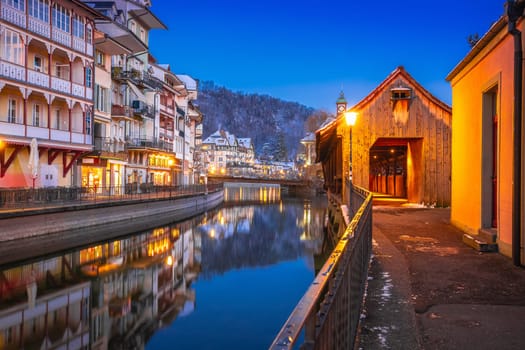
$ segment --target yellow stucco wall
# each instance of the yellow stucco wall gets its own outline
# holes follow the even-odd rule
[[[496,85],[498,89],[496,110],[498,117],[499,140],[498,149],[498,237],[502,253],[509,255],[507,244],[511,244],[512,184],[512,139],[514,52],[513,38],[506,34],[506,28],[478,54],[476,58],[454,77],[451,82],[452,88],[452,173],[451,222],[469,233],[476,234],[483,225],[482,210],[482,157],[487,155],[482,154],[482,122],[483,108],[482,104],[483,94]]]

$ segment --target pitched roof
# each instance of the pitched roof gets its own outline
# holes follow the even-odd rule
[[[386,79],[382,82],[364,98],[349,109],[359,110],[362,109],[374,99],[378,96],[391,84],[400,77],[404,79],[411,85],[421,94],[434,103],[451,114],[451,107],[433,95],[421,85],[405,70],[403,66],[398,66],[395,70],[388,75]],[[316,132],[316,150],[317,154],[316,163],[326,159],[328,155],[335,146],[337,138],[337,125],[341,123],[345,123],[344,118],[344,112],[335,119],[328,119]]]
[[[375,89],[359,102],[351,108],[358,110],[363,108],[367,104],[381,93],[382,93],[385,88],[393,82],[400,76],[401,76],[405,79],[412,85],[422,94],[428,99],[435,103],[435,104],[448,111],[451,112],[451,107],[436,97],[427,90],[420,84],[405,70],[403,66],[398,66],[394,71],[390,73],[384,81],[378,85]],[[343,117],[341,115],[338,119]]]

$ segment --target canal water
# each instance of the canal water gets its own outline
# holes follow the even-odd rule
[[[297,303],[315,277],[316,266],[321,264],[326,197],[305,198],[282,196],[279,187],[269,186],[263,187],[226,187],[225,202],[221,207],[193,219],[154,228],[115,240],[98,243],[21,264],[0,267],[0,349],[34,348],[45,349],[63,347],[78,349],[267,349]]]

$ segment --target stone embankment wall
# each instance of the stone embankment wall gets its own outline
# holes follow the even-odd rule
[[[105,203],[101,203],[98,207],[85,209],[79,206],[74,211],[69,207],[67,211],[52,213],[43,213],[39,215],[22,216],[0,220],[0,242],[31,238],[39,236],[52,235],[66,232],[71,233],[81,231],[104,232],[104,238],[125,234],[130,229],[140,230],[147,226],[160,225],[171,222],[180,221],[205,212],[216,207],[223,202],[225,192],[221,190],[217,192],[168,200],[155,200],[123,205],[115,205],[109,206]]]

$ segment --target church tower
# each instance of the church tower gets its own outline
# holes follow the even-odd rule
[[[341,91],[339,97],[336,101],[336,115],[339,116],[340,114],[345,112],[347,108],[347,102],[345,98],[344,93],[345,92]]]

